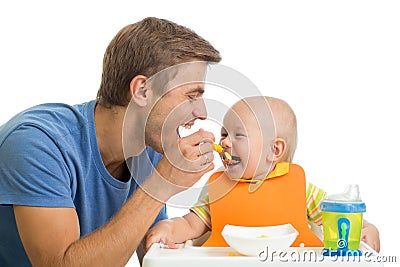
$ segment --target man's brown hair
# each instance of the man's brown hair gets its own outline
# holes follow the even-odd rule
[[[143,75],[149,77],[166,68],[195,59],[200,61],[219,62],[221,59],[219,52],[207,41],[190,29],[167,20],[152,17],[148,17],[136,23],[126,26],[120,30],[110,43],[105,52],[103,62],[103,67],[101,83],[97,96],[97,103],[106,107],[110,107],[114,105],[120,106],[124,106],[128,104],[127,94],[129,89],[131,79],[138,75]]]

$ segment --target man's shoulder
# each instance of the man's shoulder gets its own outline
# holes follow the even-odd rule
[[[51,103],[41,104],[27,109],[14,117],[14,123],[21,124],[29,124],[46,127],[52,125],[63,125],[63,126],[71,124],[84,123],[87,121],[87,114],[86,109],[90,102],[78,105],[70,105],[62,103]]]
[[[2,126],[0,126],[0,143],[12,133],[23,128],[25,132],[29,135],[29,129],[36,130],[40,130],[49,135],[55,138],[61,138],[64,136],[72,134],[81,130],[81,128],[88,124],[88,112],[86,111],[91,102],[73,106],[71,105],[60,103],[51,103],[41,104],[27,109],[17,114]]]

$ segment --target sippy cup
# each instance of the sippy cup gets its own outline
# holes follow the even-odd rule
[[[361,201],[359,191],[358,185],[349,185],[342,194],[328,195],[322,202],[320,207],[322,211],[322,220],[324,236],[324,246],[323,255],[328,256],[334,256],[357,255],[361,255],[362,253],[359,249],[362,224],[362,213],[366,211],[365,203]]]

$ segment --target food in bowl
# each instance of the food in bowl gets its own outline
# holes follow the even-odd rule
[[[287,224],[272,226],[253,227],[245,226],[236,226],[227,224],[223,229],[222,235],[228,245],[241,254],[251,256],[257,256],[268,247],[269,250],[280,251],[286,250],[292,245],[299,233],[291,224]]]

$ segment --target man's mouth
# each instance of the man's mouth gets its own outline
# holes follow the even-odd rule
[[[193,124],[194,124],[194,120],[190,120],[190,121],[184,123],[180,125],[176,128],[176,133],[177,131],[178,138],[181,138],[182,137],[181,133],[185,130],[190,130]]]

